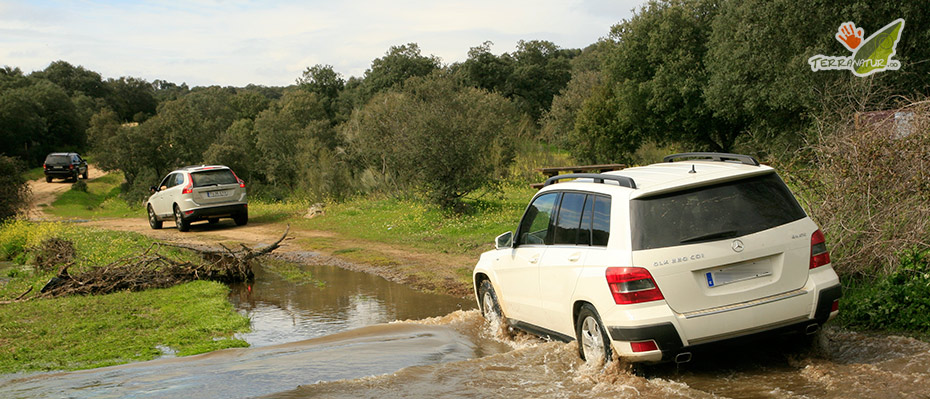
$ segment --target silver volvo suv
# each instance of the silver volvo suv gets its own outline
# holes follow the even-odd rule
[[[149,188],[152,193],[146,204],[149,223],[152,229],[161,229],[163,221],[173,219],[179,231],[188,231],[190,224],[197,221],[206,220],[210,223],[216,223],[221,218],[232,218],[237,226],[245,225],[248,221],[248,204],[245,184],[230,168],[220,165],[202,165],[198,166],[190,166],[170,172],[159,185]]]

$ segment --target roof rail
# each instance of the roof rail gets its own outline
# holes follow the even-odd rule
[[[756,159],[751,156],[747,155],[728,153],[704,152],[689,152],[670,155],[663,158],[663,162],[672,162],[687,158],[696,158],[709,159],[713,161],[723,162],[732,161],[738,161],[743,164],[754,166],[760,166],[760,163]]]
[[[632,178],[624,176],[608,174],[586,173],[576,173],[574,174],[567,174],[552,176],[545,181],[544,186],[550,185],[564,179],[575,179],[586,178],[593,179],[593,183],[605,183],[606,180],[616,181],[621,186],[636,189],[636,184]]]

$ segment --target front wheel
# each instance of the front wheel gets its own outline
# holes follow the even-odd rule
[[[178,206],[174,205],[174,211],[175,221],[178,231],[183,232],[187,232],[189,229],[189,222],[183,219],[183,215]]]
[[[579,355],[589,363],[598,364],[604,364],[611,359],[612,353],[610,344],[610,340],[594,307],[589,304],[584,304],[580,310],[576,322],[576,337],[579,344]]]
[[[495,291],[489,280],[483,280],[479,286],[479,296],[481,300],[481,306],[482,316],[488,321],[493,323],[495,322],[499,322],[504,318],[498,302]]]
[[[163,222],[162,221],[158,219],[151,206],[150,204],[147,208],[149,224],[152,229],[161,229],[163,224]]]

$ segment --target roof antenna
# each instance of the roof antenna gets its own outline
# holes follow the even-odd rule
[[[693,164],[692,163],[692,167],[691,171],[687,172],[690,174],[697,173],[695,169],[695,165]]]

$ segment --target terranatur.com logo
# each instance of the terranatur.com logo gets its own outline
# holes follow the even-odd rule
[[[900,61],[891,59],[896,53],[896,47],[899,41],[905,23],[904,19],[897,19],[871,35],[863,42],[862,38],[864,33],[863,28],[857,28],[853,22],[843,23],[838,30],[836,37],[853,55],[847,57],[818,55],[809,58],[808,61],[813,71],[826,70],[849,70],[857,76],[864,77],[880,71],[889,70],[898,70],[901,65]]]

